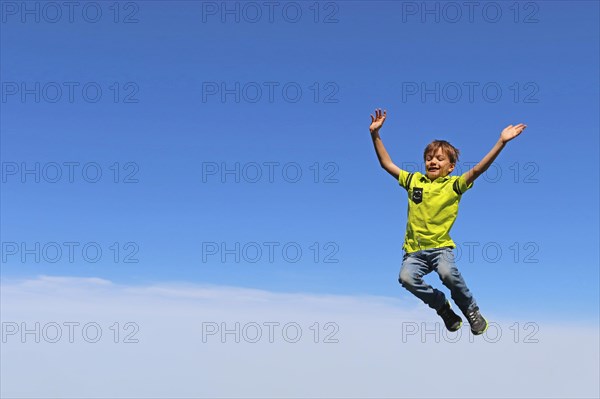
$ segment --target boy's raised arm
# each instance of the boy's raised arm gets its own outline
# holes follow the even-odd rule
[[[498,141],[485,157],[476,165],[471,169],[463,174],[468,187],[474,180],[486,171],[496,158],[507,143],[522,133],[527,126],[521,123],[515,126],[510,125],[503,130]]]
[[[387,113],[384,109],[383,114],[381,109],[375,109],[375,117],[371,115],[372,122],[369,128],[375,149],[380,165],[384,169],[397,180],[399,179],[400,169],[392,162],[391,158],[385,148],[379,134],[379,130],[382,126],[386,118]]]

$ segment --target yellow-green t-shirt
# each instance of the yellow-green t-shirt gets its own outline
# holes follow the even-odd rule
[[[464,176],[450,176],[440,177],[432,181],[426,176],[418,172],[410,173],[401,169],[399,176],[399,184],[408,191],[408,211],[406,232],[404,242],[403,249],[408,253],[426,249],[436,248],[449,246],[454,248],[456,246],[449,234],[458,214],[458,207],[462,194],[472,187],[473,183],[467,186]]]

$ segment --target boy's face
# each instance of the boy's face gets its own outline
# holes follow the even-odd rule
[[[425,160],[426,174],[428,178],[432,181],[439,177],[445,177],[453,171],[455,165],[450,163],[449,159],[443,151],[442,148],[438,148],[435,153],[432,151],[427,154]]]

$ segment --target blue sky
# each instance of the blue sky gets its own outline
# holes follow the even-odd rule
[[[423,148],[433,139],[447,139],[461,150],[461,163],[477,162],[488,152],[506,125],[524,122],[529,128],[503,150],[493,170],[464,195],[452,236],[464,252],[458,264],[482,308],[500,314],[598,323],[598,210],[599,8],[597,2],[563,2],[497,3],[473,10],[472,22],[465,7],[457,18],[444,3],[428,2],[440,11],[439,22],[417,2],[323,2],[316,9],[308,2],[294,2],[285,12],[275,8],[272,23],[265,8],[255,23],[253,11],[242,3],[228,2],[229,9],[239,6],[240,22],[221,12],[222,2],[148,2],[121,3],[117,20],[110,2],[96,2],[103,13],[95,24],[77,8],[70,23],[65,9],[60,19],[39,4],[40,23],[10,2],[2,2],[1,48],[2,278],[30,278],[38,275],[96,277],[131,285],[164,282],[221,284],[280,292],[391,296],[418,301],[397,284],[406,219],[407,194],[378,165],[368,131],[369,116],[377,106],[389,111],[381,136],[396,165],[409,167],[421,161]],[[213,242],[231,249],[240,242],[240,261],[206,253]],[[87,262],[80,250],[90,242],[103,251],[97,263]],[[12,243],[32,248],[40,242],[40,263],[30,254],[23,261]],[[21,176],[23,166],[32,169],[39,163],[40,183],[32,174]],[[236,168],[241,172],[239,184],[232,174],[220,176],[221,168]],[[63,249],[56,263],[45,261],[53,256],[54,242]],[[74,260],[70,263],[65,242],[74,242]],[[303,251],[297,263],[288,260],[296,247]],[[253,251],[258,245],[263,251],[257,262]],[[51,183],[58,164],[62,177]],[[273,263],[268,257],[269,244],[275,249]],[[34,92],[22,98],[23,85]],[[262,176],[253,184],[257,164]],[[298,8],[302,13],[297,22],[291,22]],[[221,84],[231,91],[222,99]],[[95,172],[99,169],[103,176],[94,184]],[[124,263],[127,254],[138,263]],[[103,94],[93,103],[98,86]],[[67,87],[74,87],[72,102]]]

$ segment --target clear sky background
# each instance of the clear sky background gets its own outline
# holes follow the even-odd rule
[[[83,3],[71,10],[38,2],[2,2],[1,47],[1,274],[3,281],[29,280],[42,276],[99,278],[128,286],[186,283],[258,289],[278,293],[390,297],[416,307],[419,302],[397,283],[406,221],[407,194],[378,164],[367,127],[376,107],[386,108],[389,116],[380,134],[394,162],[405,169],[422,170],[422,150],[433,139],[446,139],[461,150],[459,170],[464,172],[492,148],[504,126],[525,122],[529,128],[507,145],[492,168],[462,198],[458,219],[451,234],[460,252],[457,263],[485,314],[593,326],[597,331],[599,312],[599,5],[596,1],[479,2],[471,9],[460,2],[281,2],[271,10],[261,2],[144,1]],[[441,286],[434,274],[428,281]]]
[[[73,11],[72,24],[66,7],[56,24],[54,11],[38,4],[40,23],[22,9],[4,8],[2,30],[2,208],[3,276],[62,275],[99,277],[134,284],[152,281],[209,282],[279,291],[387,295],[408,295],[397,283],[406,219],[407,193],[379,167],[368,132],[369,116],[377,106],[389,110],[381,135],[395,163],[408,168],[420,167],[423,148],[433,139],[444,138],[461,149],[462,170],[485,155],[506,125],[526,122],[528,129],[504,149],[493,168],[464,196],[452,236],[464,251],[458,263],[483,308],[598,319],[598,4],[594,2],[566,3],[551,1],[512,5],[500,2],[470,9],[432,2],[427,9],[417,2],[350,2],[320,3],[298,3],[274,8],[271,24],[268,7],[261,8],[261,16],[242,2],[139,2],[120,7],[118,18],[108,3]],[[103,250],[98,262],[87,261],[80,250],[91,241]],[[40,262],[18,250],[6,242],[33,248],[40,242]],[[211,243],[235,250],[224,262]],[[78,242],[71,264],[65,242]],[[40,177],[20,174],[39,163]],[[51,244],[44,255],[44,245],[56,242],[63,248],[60,255]],[[53,184],[57,163],[63,175]],[[96,184],[85,180],[94,180],[99,166],[102,176]],[[223,168],[235,169],[240,173],[223,174]],[[93,22],[97,6],[103,15]],[[115,263],[115,241],[121,250]],[[103,90],[96,103],[96,86]],[[303,96],[295,101],[298,86]]]

